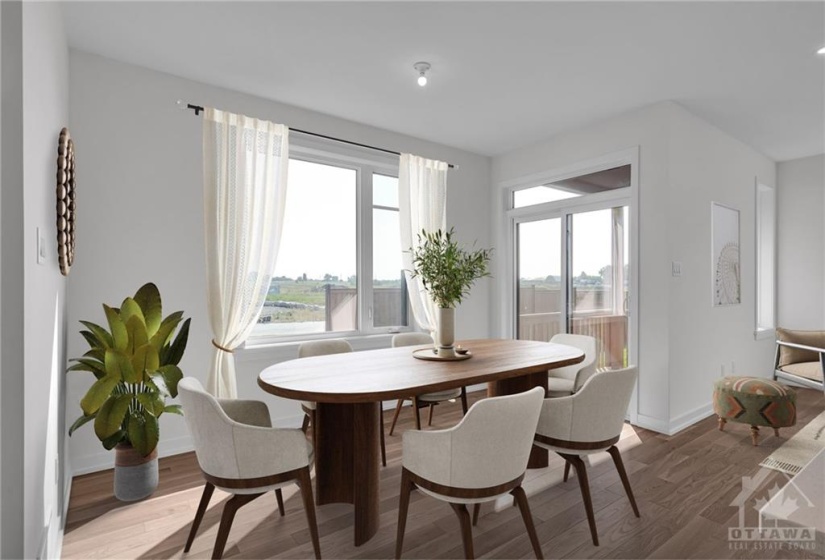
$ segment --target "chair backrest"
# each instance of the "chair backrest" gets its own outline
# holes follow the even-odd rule
[[[328,339],[315,341],[305,342],[300,345],[298,351],[298,357],[301,358],[351,352],[353,351],[351,345],[346,341],[342,339]]]
[[[620,435],[634,387],[637,380],[638,372],[635,365],[624,369],[602,371],[593,375],[578,392],[571,396],[553,399],[546,399],[539,428],[541,434],[546,423],[546,413],[556,407],[560,414],[553,415],[551,425],[554,438],[575,442],[596,442],[607,441]]]
[[[428,344],[433,344],[433,339],[429,334],[418,332],[410,332],[408,333],[403,333],[395,334],[392,339],[392,348],[398,347],[413,346]]]
[[[450,479],[454,487],[473,488],[487,488],[511,481],[524,474],[528,462],[544,396],[544,389],[538,387],[523,393],[483,399],[473,405],[459,424],[452,429],[452,450]]]
[[[825,349],[825,331],[815,331],[793,330],[782,328],[776,328],[777,340],[787,342],[794,343],[806,346]],[[817,352],[785,346],[779,346],[778,350],[776,368],[780,368],[790,364],[810,362],[816,362],[820,360],[820,356]]]
[[[237,464],[232,420],[227,416],[216,399],[204,390],[200,382],[195,377],[184,377],[178,384],[178,390],[184,413],[184,417],[193,441],[197,458],[201,469],[208,474],[224,478],[237,478],[241,476]]]
[[[596,371],[596,339],[591,336],[576,334],[558,333],[551,338],[550,342],[572,346],[582,350],[585,354],[584,362],[551,370],[552,375],[566,378],[574,380],[574,392],[578,391]]]

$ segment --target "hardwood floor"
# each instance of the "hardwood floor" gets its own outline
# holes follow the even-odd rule
[[[552,485],[528,498],[544,555],[553,558],[825,558],[823,545],[814,550],[731,549],[727,529],[738,525],[739,508],[730,505],[742,490],[742,477],[752,477],[763,470],[767,474],[744,504],[747,525],[756,525],[755,501],[767,497],[770,488],[787,483],[784,474],[759,468],[757,464],[825,408],[825,398],[820,391],[799,390],[797,425],[776,436],[765,430],[759,447],[751,446],[749,427],[731,423],[720,433],[714,416],[670,438],[626,425],[619,446],[642,516],[635,518],[608,453],[593,456],[588,472],[601,546],[593,546],[575,474],[562,484],[563,461],[555,456],[546,470],[532,471],[529,477]],[[160,459],[160,488],[150,499],[126,505],[113,498],[111,470],[74,478],[63,546],[63,558],[207,558],[211,556],[222,506],[229,496],[216,490],[190,554],[182,552],[204,483],[193,453]],[[353,511],[350,505],[334,504],[316,508],[323,558],[393,558],[400,483],[401,432],[414,426],[410,408],[403,408],[395,435],[386,437],[388,466],[380,471],[380,529],[374,538],[359,548],[352,544]],[[307,523],[297,487],[284,488],[286,517],[279,517],[274,492],[260,498],[238,511],[223,558],[312,558],[313,554]],[[459,525],[449,505],[414,492],[411,496],[403,558],[461,558],[463,554]],[[486,504],[473,534],[477,558],[533,558],[533,552],[517,507],[504,507],[499,513]],[[460,403],[445,403],[436,407],[433,429],[447,427],[461,419]],[[468,395],[473,403],[481,394]]]

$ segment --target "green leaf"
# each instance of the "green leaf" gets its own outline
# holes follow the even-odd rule
[[[171,364],[163,365],[158,369],[158,373],[162,376],[165,386],[169,395],[174,398],[177,397],[178,392],[177,387],[179,382],[183,377],[183,373],[178,366]]]
[[[184,312],[179,311],[172,314],[163,321],[155,334],[151,338],[150,343],[159,351],[166,345],[175,329],[181,320]]]
[[[102,441],[103,446],[106,450],[110,450],[123,441],[126,440],[127,433],[123,430],[118,430],[115,434],[103,440]]]
[[[184,415],[183,410],[180,404],[171,404],[173,405],[168,405],[164,408],[164,412],[167,413],[171,413],[180,415]]]
[[[113,342],[112,347],[119,350],[125,350],[128,345],[128,335],[125,324],[117,310],[104,304],[103,305],[112,335]]]
[[[137,399],[145,409],[155,417],[159,417],[164,411],[165,403],[162,397],[157,393],[138,393]]]
[[[71,425],[69,429],[68,434],[70,438],[74,431],[85,424],[95,419],[96,415],[97,414],[93,414],[88,416],[86,415],[81,416]]]
[[[146,373],[151,372],[155,372],[160,368],[159,355],[156,349],[151,344],[146,343],[135,350],[131,360],[131,364],[136,376],[143,380]]]
[[[127,353],[131,354],[135,352],[136,349],[149,343],[149,340],[145,324],[142,318],[137,315],[131,315],[126,322],[126,327],[128,335],[128,344],[126,349]]]
[[[177,365],[181,360],[188,341],[189,329],[191,319],[186,319],[172,344],[164,349],[161,353],[161,363],[166,364]]]
[[[129,419],[127,431],[128,437],[131,443],[136,450],[144,456],[148,455],[156,448],[159,438],[159,427],[157,418],[146,411],[141,414],[131,414]]]
[[[126,297],[121,305],[120,312],[121,319],[123,320],[124,324],[127,324],[129,319],[133,317],[138,317],[143,325],[145,326],[146,322],[142,311],[139,305],[133,298]]]
[[[81,358],[72,360],[78,363],[69,367],[67,371],[85,371],[93,373],[97,379],[99,379],[106,376],[106,372],[104,364],[98,361],[87,358]]]
[[[82,320],[79,322],[89,329],[96,339],[98,344],[90,344],[90,346],[95,346],[112,347],[114,343],[112,336],[110,333],[100,326],[91,322]]]
[[[80,404],[83,411],[86,416],[90,416],[98,412],[103,403],[110,397],[115,387],[119,384],[121,380],[113,375],[107,375],[107,376],[97,380],[82,399]]]
[[[97,347],[89,350],[83,354],[84,357],[91,358],[99,361],[102,363],[105,359],[105,347]]]
[[[143,379],[139,372],[135,371],[129,358],[124,352],[112,349],[107,349],[105,356],[105,365],[107,376],[111,376],[118,381],[123,381],[129,383],[138,383]]]
[[[81,336],[85,339],[90,348],[96,348],[100,346],[99,342],[93,333],[83,330],[85,331],[80,331]]]
[[[161,324],[162,314],[162,306],[161,297],[157,286],[153,283],[147,283],[138,290],[133,299],[138,304],[142,311],[145,321],[146,329],[149,337],[153,337],[158,330]]]
[[[119,431],[132,399],[131,395],[125,394],[111,397],[103,404],[97,414],[94,427],[97,436],[102,442]]]

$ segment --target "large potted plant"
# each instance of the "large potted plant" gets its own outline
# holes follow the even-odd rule
[[[177,384],[184,375],[178,366],[187,344],[190,319],[186,319],[174,335],[184,316],[181,310],[163,318],[160,293],[154,284],[147,283],[132,297],[127,297],[119,308],[103,306],[109,330],[89,321],[80,321],[87,329],[80,331],[90,348],[81,358],[71,359],[75,363],[67,371],[88,371],[97,378],[80,403],[83,413],[69,429],[69,436],[82,425],[94,421],[94,431],[105,449],[116,449],[114,481],[114,496],[123,501],[139,500],[152,494],[158,484],[157,447],[159,436],[159,417],[165,413],[183,414],[179,405],[166,405],[166,397],[177,397]]]
[[[455,357],[454,340],[455,308],[469,292],[475,280],[489,275],[488,266],[492,249],[465,250],[454,239],[454,227],[445,233],[440,229],[433,232],[423,230],[418,236],[418,246],[412,249],[413,277],[419,277],[424,287],[438,308],[437,314],[436,341],[438,357],[447,359]]]

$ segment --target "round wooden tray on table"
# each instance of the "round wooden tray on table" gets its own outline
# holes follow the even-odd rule
[[[436,354],[432,348],[428,347],[428,348],[419,349],[412,352],[413,356],[418,359],[432,361],[460,361],[468,359],[472,357],[472,353],[468,351],[462,354],[456,354],[452,356],[443,357]]]

